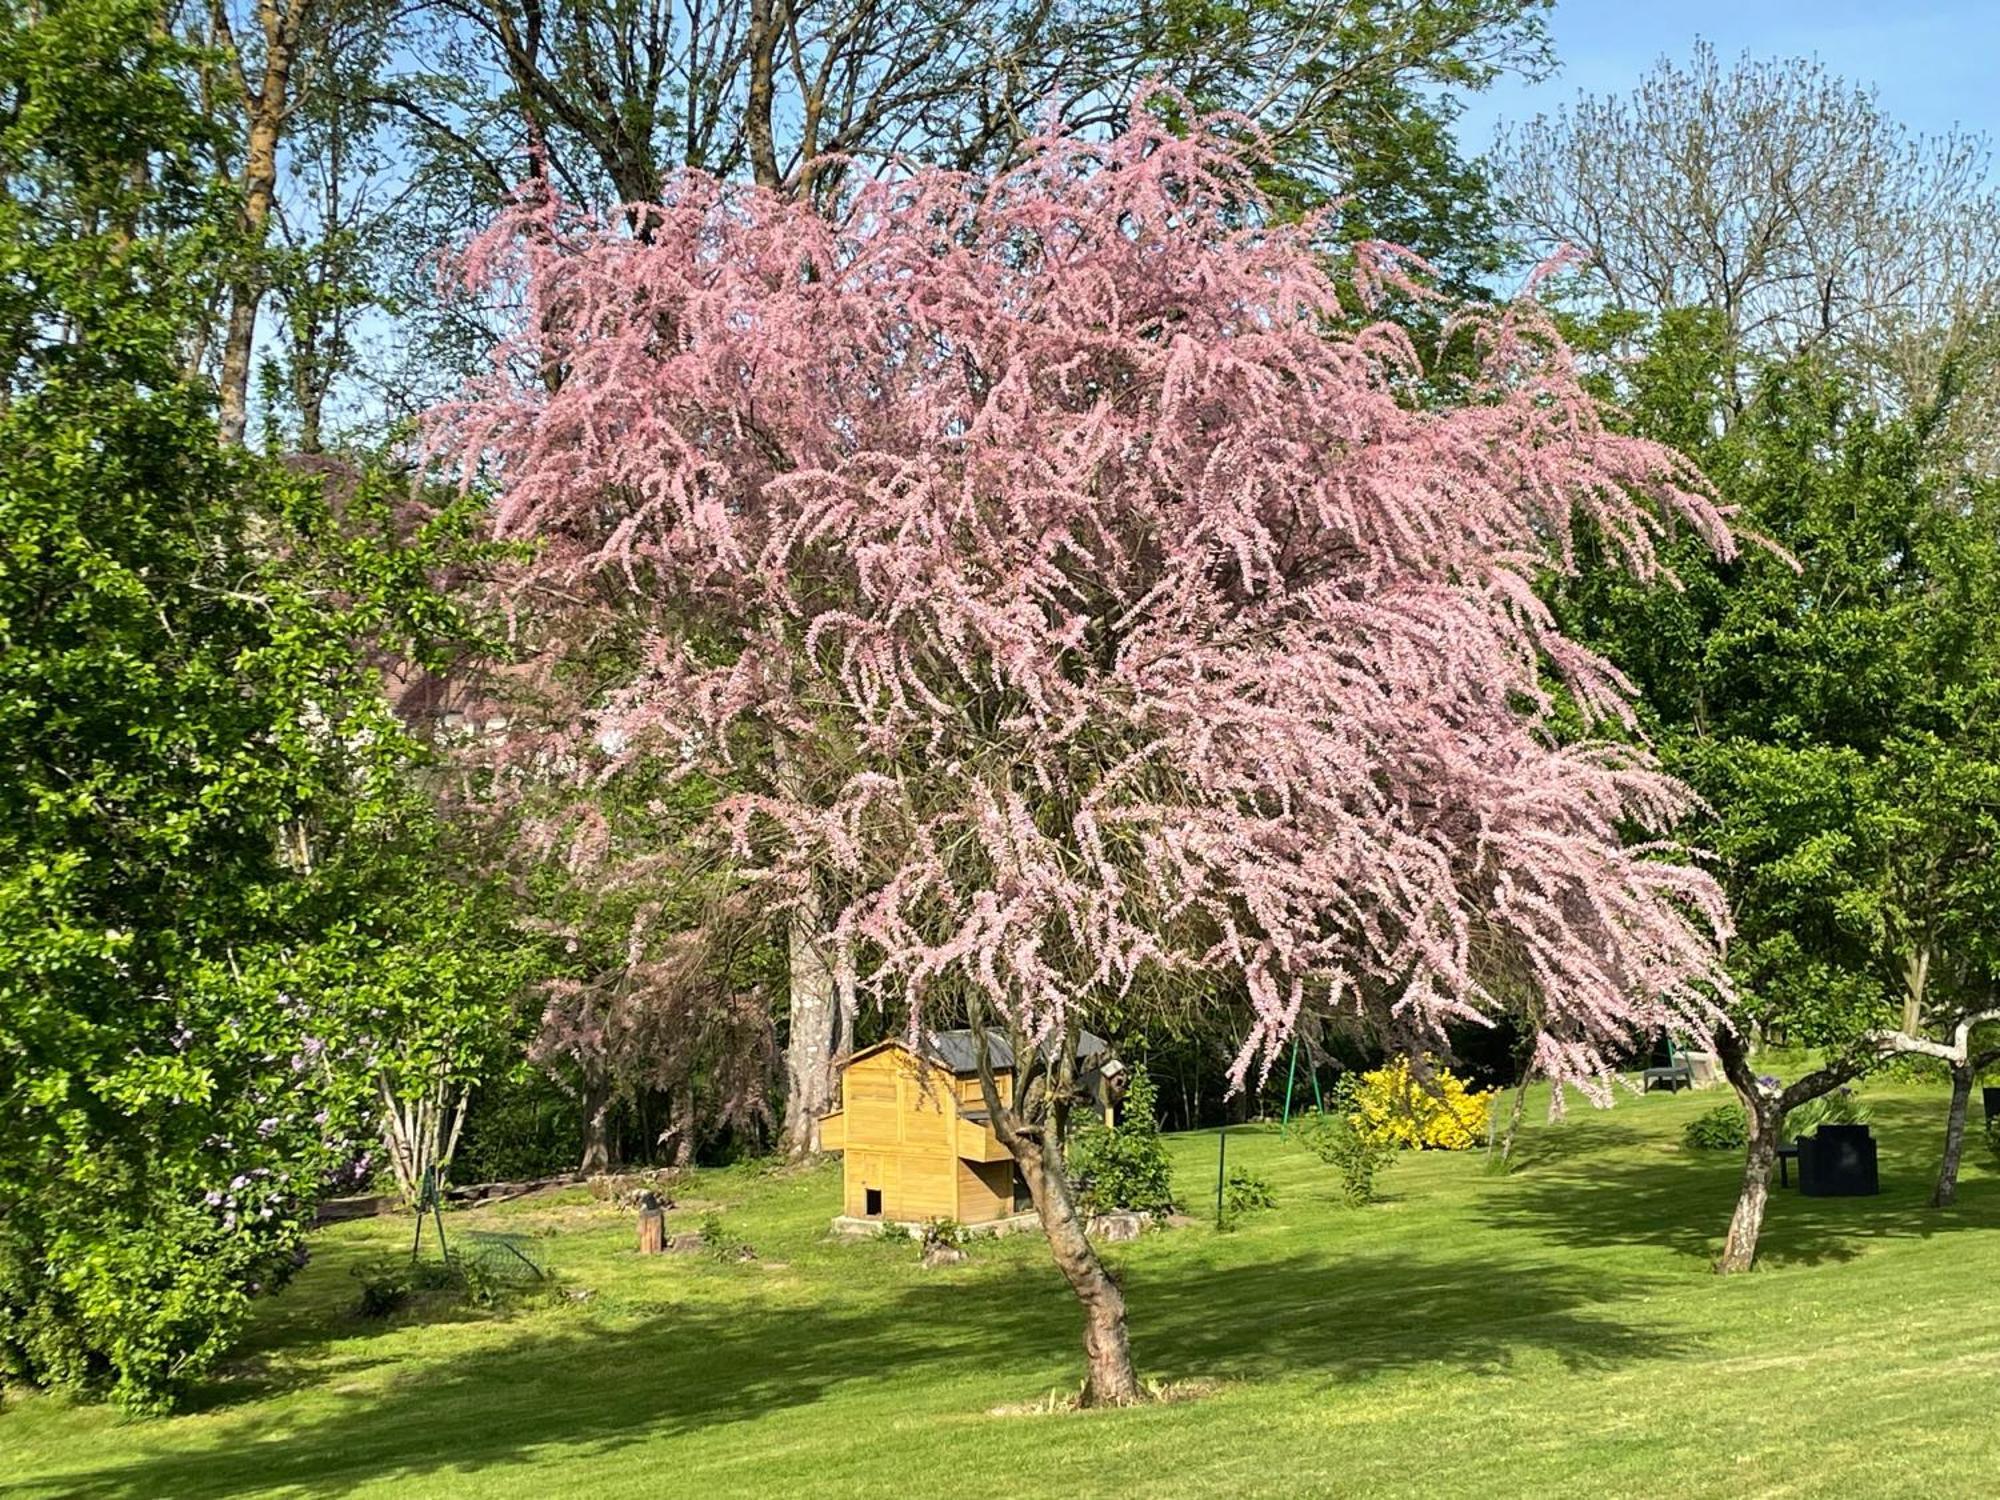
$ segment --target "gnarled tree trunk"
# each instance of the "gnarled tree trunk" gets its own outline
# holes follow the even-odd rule
[[[1056,1041],[1057,1055],[1052,1069],[1018,1035],[1013,1038],[1014,1080],[1011,1097],[1003,1102],[994,1078],[985,1030],[976,1007],[971,1018],[977,1065],[984,1101],[997,1136],[1009,1151],[1027,1187],[1053,1257],[1083,1309],[1086,1368],[1083,1403],[1090,1406],[1128,1405],[1140,1400],[1141,1392],[1130,1350],[1125,1302],[1121,1290],[1092,1247],[1065,1172],[1064,1147],[1069,1109],[1075,1089],[1076,1034],[1072,1027]]]
[[[1732,1274],[1747,1271],[1753,1266],[1777,1153],[1783,1115],[1767,1103],[1745,1099],[1749,1133],[1744,1172],[1737,1201],[1722,1252],[1714,1265],[1717,1273]]]
[[[1747,1272],[1754,1261],[1785,1119],[1792,1110],[1849,1082],[1887,1054],[1880,1051],[1855,1051],[1795,1081],[1780,1093],[1770,1094],[1758,1086],[1741,1036],[1730,1030],[1717,1033],[1716,1046],[1724,1071],[1746,1108],[1749,1138],[1743,1179],[1722,1254],[1714,1265],[1719,1274]]]
[[[1089,1240],[1066,1177],[1060,1146],[1051,1140],[1020,1140],[1009,1145],[1029,1190],[1052,1255],[1082,1307],[1087,1370],[1083,1401],[1090,1406],[1125,1405],[1138,1401],[1141,1393],[1129,1345],[1126,1308],[1121,1289],[1098,1257]]]

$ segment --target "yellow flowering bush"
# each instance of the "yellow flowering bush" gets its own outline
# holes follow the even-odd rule
[[[1431,1065],[1428,1083],[1417,1080],[1407,1058],[1399,1058],[1362,1076],[1350,1092],[1350,1119],[1363,1138],[1380,1144],[1427,1149],[1452,1150],[1470,1148],[1484,1138],[1494,1095],[1491,1091],[1475,1091],[1444,1068]]]

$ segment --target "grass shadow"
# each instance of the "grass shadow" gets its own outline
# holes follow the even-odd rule
[[[1021,1371],[1079,1368],[1077,1308],[1049,1266],[1020,1259],[891,1290],[847,1306],[830,1297],[787,1306],[743,1302],[679,1310],[618,1327],[525,1330],[503,1349],[414,1364],[407,1376],[343,1393],[347,1369],[336,1364],[315,1413],[226,1447],[192,1451],[165,1443],[48,1488],[26,1487],[0,1493],[99,1500],[192,1500],[257,1491],[335,1498],[370,1483],[452,1474],[478,1493],[479,1475],[537,1463],[553,1445],[570,1457],[610,1457],[629,1445],[768,1416],[890,1381],[955,1382],[970,1395],[968,1412],[1021,1394]],[[1444,1364],[1484,1372],[1531,1354],[1583,1369],[1685,1355],[1686,1339],[1623,1318],[1633,1279],[1550,1264],[1496,1278],[1491,1257],[1469,1253],[1430,1262],[1392,1254],[1297,1255],[1225,1265],[1189,1263],[1196,1230],[1182,1247],[1166,1238],[1123,1262],[1138,1360],[1148,1376],[1261,1380],[1302,1374],[1342,1383],[1397,1369]],[[1243,1251],[1208,1240],[1207,1247],[1230,1257]]]
[[[1696,1151],[1658,1135],[1622,1140],[1594,1124],[1582,1130],[1568,1124],[1532,1137],[1500,1189],[1481,1197],[1477,1216],[1490,1227],[1531,1233],[1553,1246],[1582,1249],[1651,1245],[1707,1262],[1718,1253],[1742,1183],[1741,1152]],[[1957,1207],[1945,1211],[1928,1208],[1942,1136],[1944,1102],[1941,1096],[1933,1111],[1922,1098],[1870,1101],[1880,1156],[1881,1193],[1863,1198],[1806,1198],[1799,1193],[1795,1166],[1788,1189],[1774,1180],[1759,1245],[1758,1264],[1770,1267],[1819,1265],[1853,1260],[1872,1242],[1930,1237],[1963,1229],[2000,1227],[2000,1194],[1991,1178],[1977,1168],[1964,1174]]]

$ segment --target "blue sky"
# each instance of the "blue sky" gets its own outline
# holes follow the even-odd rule
[[[1887,114],[1926,134],[1958,126],[2000,138],[2000,0],[1912,0],[1900,6],[1889,0],[1559,0],[1550,21],[1561,71],[1533,88],[1505,79],[1486,95],[1471,99],[1459,131],[1465,150],[1485,151],[1498,121],[1531,117],[1574,99],[1578,92],[1626,92],[1662,54],[1684,60],[1697,38],[1709,40],[1727,63],[1747,51],[1763,56],[1814,56],[1841,76],[1876,86]]]

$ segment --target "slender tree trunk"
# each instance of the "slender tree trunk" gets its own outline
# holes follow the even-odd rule
[[[459,1091],[452,1113],[450,1129],[444,1141],[437,1164],[441,1178],[448,1178],[462,1132],[468,1110],[471,1089],[467,1087]]]
[[[1901,1029],[1912,1036],[1921,1030],[1931,955],[1928,947],[1918,946],[1905,955],[1904,974],[1906,989]]]
[[[1011,1148],[1028,1187],[1052,1255],[1083,1309],[1087,1373],[1082,1402],[1090,1406],[1130,1405],[1140,1399],[1141,1392],[1130,1352],[1125,1301],[1118,1285],[1101,1262],[1087,1236],[1064,1170],[1059,1145],[1018,1137]]]
[[[1952,1092],[1948,1113],[1944,1148],[1939,1175],[1929,1202],[1934,1209],[1955,1205],[1958,1178],[1963,1148],[1969,1101],[1974,1081],[1974,1068],[1970,1061],[1951,1066]]]
[[[744,129],[754,182],[761,188],[776,190],[781,183],[774,142],[774,85],[780,29],[773,0],[750,0],[746,39],[748,77]]]
[[[269,37],[261,89],[246,101],[249,117],[243,178],[244,193],[241,226],[244,242],[238,249],[248,263],[231,285],[219,383],[220,423],[222,441],[236,446],[244,441],[257,316],[265,285],[263,269],[257,262],[267,237],[278,172],[278,150],[282,118],[288,105],[291,37],[275,33]]]
[[[669,1097],[669,1122],[667,1134],[671,1142],[669,1165],[676,1169],[684,1169],[693,1165],[696,1145],[693,1091],[691,1085],[683,1084],[672,1090]]]
[[[586,1079],[583,1092],[583,1148],[580,1171],[587,1176],[608,1172],[610,1166],[608,1114],[611,1103],[611,1089],[607,1083]]]
[[[1499,1154],[1503,1166],[1509,1162],[1524,1115],[1526,1091],[1532,1074],[1532,1067],[1524,1065],[1513,1094],[1509,1119]]]

